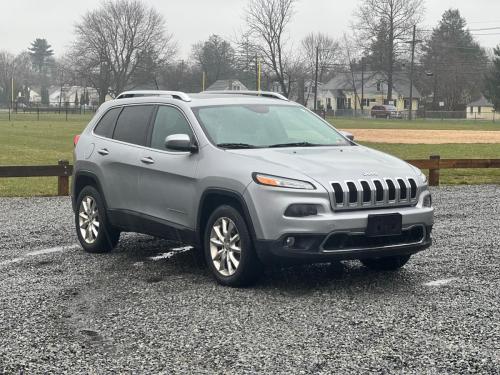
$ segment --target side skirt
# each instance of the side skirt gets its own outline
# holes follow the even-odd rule
[[[135,232],[149,235],[183,243],[186,244],[196,246],[198,246],[196,232],[191,229],[162,219],[142,214],[134,211],[116,209],[112,209],[107,212],[111,224],[121,230],[127,232]]]

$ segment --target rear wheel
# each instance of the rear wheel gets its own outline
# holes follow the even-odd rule
[[[261,273],[262,266],[256,255],[246,222],[236,208],[226,205],[217,208],[211,215],[208,220],[204,236],[204,248],[206,261],[212,273],[218,282],[223,285],[235,287],[240,287],[249,285],[255,282]]]
[[[404,266],[410,259],[412,255],[405,255],[401,256],[395,256],[379,258],[371,259],[362,259],[361,261],[363,265],[370,269],[380,271],[391,271],[396,270]]]
[[[117,244],[119,240],[120,232],[111,226],[107,220],[105,208],[100,193],[92,186],[86,186],[81,191],[78,196],[76,203],[75,220],[75,224],[79,241],[85,251],[92,253],[101,253],[111,251]]]

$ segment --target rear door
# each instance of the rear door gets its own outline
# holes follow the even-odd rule
[[[140,206],[138,199],[138,185],[141,162],[140,157],[142,148],[146,143],[148,127],[154,110],[154,105],[133,105],[122,108],[118,116],[112,135],[112,139],[108,139],[96,150],[101,159],[100,164],[103,176],[102,183],[105,196],[109,209],[124,212],[138,211]]]
[[[196,195],[195,181],[199,157],[199,153],[182,152],[166,149],[165,140],[167,136],[175,134],[188,134],[194,143],[195,139],[193,131],[186,117],[181,110],[174,106],[168,105],[159,105],[155,118],[152,124],[148,143],[150,147],[142,151],[141,159],[142,163],[139,184],[141,200],[141,208],[145,214],[152,218],[160,219],[175,227],[179,226],[190,228],[194,228],[195,219],[193,215],[194,207],[199,203],[195,201]]]

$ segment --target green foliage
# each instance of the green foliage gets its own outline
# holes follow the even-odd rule
[[[500,112],[500,44],[494,50],[493,67],[489,73],[486,78],[485,87],[484,93],[486,98],[490,100],[494,105],[495,111]]]
[[[482,78],[486,68],[487,60],[485,52],[475,40],[467,27],[465,19],[461,17],[459,9],[450,9],[445,11],[438,25],[433,31],[431,37],[424,46],[424,56],[422,60],[424,70],[433,74],[430,79],[424,80],[422,90],[424,94],[434,94],[433,108],[439,110],[439,101],[444,101],[445,105],[444,109],[451,111],[464,109],[467,102],[479,95],[482,88]]]
[[[46,39],[37,38],[31,44],[30,48],[28,49],[34,66],[38,71],[40,73],[44,72],[50,57],[54,54],[53,50],[51,49],[51,45],[49,45]]]
[[[41,94],[41,100],[42,104],[47,105],[49,104],[49,92],[47,87],[43,87],[42,86],[40,96]]]

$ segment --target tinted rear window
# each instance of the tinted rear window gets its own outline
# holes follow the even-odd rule
[[[114,139],[125,142],[141,145],[145,145],[146,141],[147,129],[154,107],[151,105],[146,105],[144,106],[135,106],[125,107],[119,116],[113,136]]]
[[[105,137],[110,138],[112,137],[114,128],[115,126],[116,120],[120,112],[121,108],[114,108],[106,112],[103,116],[94,130],[95,134]]]

